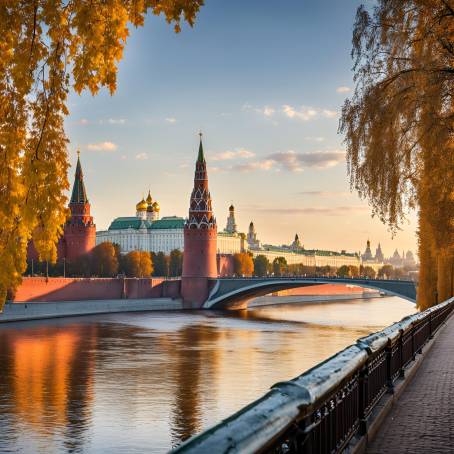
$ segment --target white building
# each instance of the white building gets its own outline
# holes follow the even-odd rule
[[[350,266],[350,265],[359,267],[361,263],[361,260],[358,254],[352,253],[348,253],[344,251],[339,252],[320,250],[310,250],[302,249],[299,251],[294,251],[289,248],[281,248],[268,245],[264,245],[261,249],[254,249],[250,250],[254,258],[259,255],[264,255],[271,264],[275,258],[284,257],[288,265],[302,265],[310,267],[316,267],[329,266],[338,268],[344,265]]]
[[[135,250],[170,253],[173,249],[184,250],[184,217],[171,216],[160,218],[160,208],[158,202],[153,200],[149,192],[147,199],[142,199],[136,206],[136,216],[128,217],[119,217],[113,220],[108,230],[96,232],[96,244],[108,241],[119,244],[123,254]],[[343,265],[352,265],[360,267],[361,261],[359,254],[343,252],[304,249],[298,236],[295,234],[295,239],[291,245],[278,247],[270,245],[261,245],[252,222],[249,226],[248,235],[238,232],[233,205],[230,205],[226,228],[217,234],[217,253],[222,254],[234,254],[249,250],[254,256],[265,255],[271,263],[276,257],[284,257],[288,264],[300,264],[313,267],[319,267],[328,265],[337,268]]]
[[[108,241],[119,245],[122,253],[126,253],[136,250],[140,250],[152,252],[163,252],[168,255],[173,249],[184,250],[184,217],[171,216],[160,218],[160,208],[158,202],[153,200],[149,192],[147,199],[142,199],[136,206],[136,216],[128,217],[119,217],[114,219],[106,231],[96,231],[96,244]],[[244,251],[244,236],[236,231],[236,227],[233,210],[230,210],[231,225],[235,227],[232,232],[218,232],[217,249],[219,254],[234,254]]]

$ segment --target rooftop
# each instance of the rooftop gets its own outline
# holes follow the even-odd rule
[[[180,217],[174,216],[164,217],[162,219],[150,222],[151,221],[143,220],[137,217],[121,217],[115,218],[109,226],[108,230],[143,229],[141,228],[150,229],[183,229],[184,223],[184,219]]]

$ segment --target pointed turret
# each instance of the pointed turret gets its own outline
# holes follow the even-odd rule
[[[205,159],[204,154],[202,140],[202,134],[201,132],[199,133],[200,139],[198,154],[197,162],[204,163],[205,163]]]
[[[66,251],[65,255],[67,260],[72,261],[78,257],[91,251],[95,245],[96,228],[93,221],[93,218],[90,213],[90,207],[84,182],[82,168],[80,160],[80,154],[78,151],[78,156],[72,194],[69,205],[71,215],[64,228],[64,240]]]
[[[78,150],[78,155],[74,182],[72,194],[70,202],[72,204],[83,204],[88,203],[88,199],[86,193],[86,191],[83,179],[83,173],[80,160],[80,153]]]

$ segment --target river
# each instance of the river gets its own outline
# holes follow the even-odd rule
[[[268,306],[235,313],[210,312],[158,312],[100,315],[0,325],[0,453],[126,453],[165,452],[188,437],[210,426],[265,393],[274,382],[292,378],[353,342],[357,338],[379,329],[415,311],[414,304],[395,297],[348,301]]]

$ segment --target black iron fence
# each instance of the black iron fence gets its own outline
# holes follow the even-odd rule
[[[279,454],[302,453],[335,453],[343,451],[355,435],[365,434],[371,413],[385,392],[392,393],[397,379],[405,376],[405,370],[454,309],[454,297],[423,312],[407,317],[381,331],[359,339],[352,345],[293,380],[278,383],[264,396],[210,429],[190,439],[175,449],[174,453],[204,453],[263,452]]]

